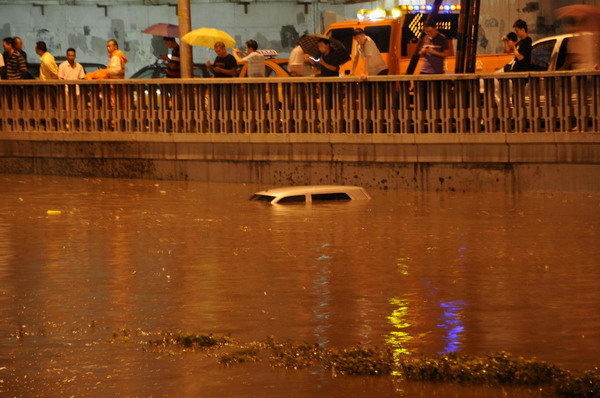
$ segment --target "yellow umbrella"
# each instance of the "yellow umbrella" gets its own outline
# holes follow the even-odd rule
[[[223,42],[227,48],[233,48],[236,42],[228,33],[214,28],[202,28],[191,31],[180,38],[185,42],[191,45],[203,46],[209,48],[213,48],[216,42]]]

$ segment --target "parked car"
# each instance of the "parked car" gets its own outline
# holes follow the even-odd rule
[[[83,62],[77,61],[81,64],[83,68],[85,73],[93,72],[97,70],[106,68],[106,65],[98,63],[87,62]],[[33,78],[38,79],[39,77],[39,73],[40,63],[38,62],[33,63],[29,61],[27,65],[28,67],[28,72]],[[56,64],[59,65],[66,60],[66,56],[56,56],[55,59]]]
[[[364,188],[356,186],[323,185],[321,186],[295,186],[271,189],[258,192],[250,197],[250,201],[255,201],[266,202],[272,204],[299,203],[309,203],[339,201],[366,200],[372,199]]]
[[[289,77],[290,75],[287,69],[288,59],[280,58],[265,58],[265,77]],[[242,61],[243,62],[238,63],[238,77],[246,77],[248,68],[247,63]]]
[[[142,68],[133,74],[130,78],[133,79],[151,79],[166,78],[166,63],[161,62],[157,62],[146,66]],[[193,63],[193,77],[203,78],[210,77],[211,75],[206,65],[205,64]]]

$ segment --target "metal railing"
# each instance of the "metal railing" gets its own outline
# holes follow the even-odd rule
[[[117,80],[66,82],[16,81],[0,81],[0,131],[55,131],[86,132],[229,133],[344,133],[348,134],[475,133],[600,132],[600,72],[584,73],[559,72],[479,75],[403,76],[374,77],[362,82],[357,78],[278,78],[256,79]]]

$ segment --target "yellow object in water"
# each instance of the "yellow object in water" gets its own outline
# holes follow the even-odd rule
[[[63,213],[59,210],[47,210],[47,214],[50,215],[57,215]]]

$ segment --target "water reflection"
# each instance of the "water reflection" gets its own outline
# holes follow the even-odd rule
[[[314,269],[315,275],[313,282],[313,293],[316,299],[315,306],[313,310],[316,326],[314,332],[315,337],[318,343],[327,347],[328,340],[327,335],[328,330],[331,326],[330,319],[330,309],[331,293],[329,287],[331,276],[331,272],[330,268],[332,257],[324,253],[332,244],[326,243],[316,249],[318,256],[316,260]]]
[[[392,330],[386,340],[386,341],[393,349],[394,358],[398,359],[402,356],[412,354],[407,344],[413,337],[409,333],[409,328],[411,325],[408,320],[409,311],[408,306],[408,300],[396,297],[390,299],[390,303],[394,308],[393,313],[387,318],[396,330]]]
[[[204,333],[229,333],[240,342],[273,338],[346,347],[361,343],[393,348],[396,357],[459,350],[480,355],[505,350],[517,355],[552,361],[571,368],[594,367],[600,354],[600,270],[596,261],[599,257],[600,204],[595,197],[579,196],[552,197],[374,191],[372,202],[303,206],[271,206],[246,201],[249,195],[265,187],[246,185],[14,176],[0,177],[0,361],[7,371],[0,373],[0,394],[9,391],[19,396],[70,396],[93,390],[98,379],[104,395],[232,395],[248,395],[247,385],[258,395],[311,396],[321,394],[387,396],[397,388],[389,380],[332,378],[325,372],[289,373],[269,370],[266,363],[226,370],[215,364],[212,357],[195,355],[154,357],[138,347],[106,345],[112,331],[124,327],[151,331],[176,330]],[[401,387],[410,396],[431,396],[431,387],[408,386]],[[10,336],[23,324],[36,335],[18,341]],[[464,390],[435,391],[441,396],[461,396]],[[48,215],[48,209],[61,210],[61,214]],[[25,375],[32,383],[22,386]]]
[[[466,305],[465,301],[459,300],[439,303],[442,309],[441,323],[437,326],[445,330],[445,338],[444,336],[445,345],[444,349],[438,353],[442,354],[460,351],[461,345],[461,336],[465,328],[464,327],[462,318],[463,316],[463,310]]]

